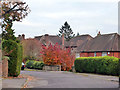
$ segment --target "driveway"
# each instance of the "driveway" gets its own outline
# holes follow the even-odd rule
[[[55,71],[46,71],[48,72],[42,71],[21,71],[21,74],[26,74],[32,76],[36,77],[35,78],[35,79],[29,82],[28,81],[27,87],[30,88],[118,88],[118,86],[119,86],[117,81],[112,81],[107,79],[107,75],[106,77],[104,76],[88,74],[89,75],[85,74],[78,74],[69,72]],[[119,78],[116,77],[111,77],[117,79]]]

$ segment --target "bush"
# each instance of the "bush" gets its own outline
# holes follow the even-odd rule
[[[28,68],[33,69],[37,69],[42,70],[44,65],[45,64],[41,61],[27,60],[29,61],[27,61],[25,66]]]
[[[2,47],[4,48],[2,48],[4,52],[8,53],[8,52],[10,53],[6,55],[11,59],[8,61],[8,75],[10,76],[14,76],[15,77],[19,75],[20,73],[22,62],[22,48],[21,44],[18,43],[14,41],[10,40],[5,40],[4,42],[3,40]]]
[[[105,56],[103,57],[81,57],[76,59],[74,63],[75,64],[75,68],[76,72],[93,73],[101,74],[114,75],[119,75],[119,67],[118,69],[119,65],[119,59],[114,57]]]
[[[47,47],[43,45],[41,49],[41,55],[40,55],[42,58],[44,62],[44,64],[49,66],[50,65],[61,65],[61,70],[67,71],[71,70],[74,63],[75,57],[75,56],[72,52],[71,54],[71,49],[70,48],[64,49],[61,48],[60,45],[58,45],[57,43],[54,45],[51,44]]]

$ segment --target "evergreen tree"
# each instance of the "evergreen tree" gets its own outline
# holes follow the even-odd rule
[[[60,28],[58,36],[62,37],[62,34],[64,34],[64,39],[65,37],[66,41],[68,41],[76,35],[74,34],[73,33],[72,28],[71,30],[69,23],[68,25],[67,20],[61,28]]]
[[[2,26],[3,31],[2,34],[2,38],[6,40],[12,39],[10,40],[16,40],[16,37],[14,35],[15,32],[14,31],[12,28],[13,24],[12,20],[8,17],[4,18],[4,20]]]

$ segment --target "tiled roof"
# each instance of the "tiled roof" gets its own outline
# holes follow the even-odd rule
[[[84,50],[84,48],[89,41],[93,39],[93,37],[91,37],[91,36],[87,34],[88,35],[83,35],[77,36],[73,38],[68,42],[66,42],[65,46],[77,46],[77,52]]]
[[[55,35],[48,35],[48,39],[49,43],[54,44],[59,43],[57,44],[62,45],[62,38]],[[46,41],[45,42],[47,41],[47,36],[43,35],[44,36],[38,36],[34,38],[37,39],[41,41],[42,42]]]
[[[84,51],[120,51],[120,48],[118,48],[118,41],[120,43],[119,39],[120,41],[120,35],[116,33],[111,33],[113,34],[107,34],[99,35],[94,38],[87,43],[83,50]]]
[[[83,35],[77,36],[73,38],[69,41],[65,41],[65,47],[69,47],[67,46],[71,47],[73,46],[74,48],[74,46],[78,49],[76,49],[77,51],[75,52],[81,52],[86,51],[84,52],[99,51],[120,51],[120,35],[116,33],[111,33],[113,34],[105,34],[99,35],[95,37],[94,38],[87,34],[88,35]],[[48,39],[49,43],[56,44],[54,43],[59,43],[57,44],[62,45],[62,37],[59,37],[55,35],[48,35]],[[46,41],[46,37],[47,38],[44,34],[44,36],[40,36],[34,37],[39,40],[40,40],[40,42]]]

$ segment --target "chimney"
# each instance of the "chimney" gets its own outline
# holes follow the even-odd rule
[[[46,47],[48,47],[49,43],[49,34],[45,34],[45,35]]]
[[[18,39],[21,40],[21,35],[18,35]]]
[[[101,35],[100,30],[97,35],[97,36]]]
[[[25,35],[23,33],[22,35],[22,39],[24,40],[25,39]]]
[[[21,35],[18,35],[18,37],[21,37]]]
[[[64,48],[64,32],[62,35],[62,48]]]

